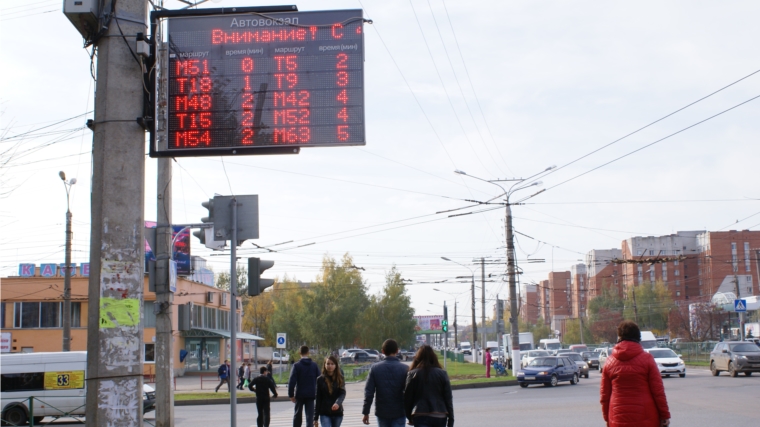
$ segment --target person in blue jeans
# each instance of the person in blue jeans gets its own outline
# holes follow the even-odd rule
[[[452,392],[450,381],[446,371],[442,369],[434,350],[428,345],[423,345],[418,350],[407,376],[404,394],[404,401],[405,413],[410,425],[417,427],[454,427],[454,414]]]
[[[220,383],[216,386],[215,392],[218,392],[219,388],[226,383],[228,388],[228,393],[230,390],[230,386],[229,379],[230,369],[229,360],[225,360],[223,364],[222,363],[218,369],[218,376],[220,379]]]
[[[293,427],[302,427],[303,415],[305,409],[307,424],[311,423],[314,418],[314,406],[316,395],[316,386],[317,378],[320,374],[317,364],[312,361],[309,356],[309,347],[304,345],[300,349],[300,360],[293,365],[288,384],[288,396],[295,405],[293,423]]]
[[[317,378],[317,388],[314,421],[314,427],[318,427],[321,421],[322,427],[340,427],[343,419],[343,410],[342,403],[346,397],[345,383],[342,372],[339,367],[338,359],[335,356],[331,355],[325,359],[322,371],[322,375]]]
[[[398,343],[392,339],[387,339],[382,346],[382,352],[385,356],[384,360],[373,365],[368,375],[367,379],[363,409],[363,424],[369,425],[369,415],[373,400],[375,400],[375,414],[379,427],[404,427],[406,421],[404,409],[404,388],[408,369],[407,365],[403,364],[396,356],[399,350]]]

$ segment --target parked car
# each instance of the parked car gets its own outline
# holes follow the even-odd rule
[[[580,374],[579,375],[585,378],[589,379],[589,367],[587,363],[583,359],[582,355],[579,353],[568,353],[564,355],[577,364],[580,370]]]
[[[545,350],[532,350],[522,354],[521,360],[521,368],[529,365],[535,358],[540,357],[544,357],[551,356],[550,352]]]
[[[290,356],[286,353],[282,352],[273,352],[272,355],[272,360],[274,363],[278,363],[280,364],[284,363],[288,363],[289,359]]]
[[[746,376],[750,376],[755,372],[760,372],[760,348],[751,343],[736,341],[718,343],[710,354],[710,369],[713,376],[718,376],[721,371],[727,371],[731,377],[736,377],[739,372],[743,372]]]
[[[398,355],[399,359],[404,360],[412,360],[416,354],[416,353],[417,352],[409,350],[407,351],[401,350]]]
[[[532,384],[542,383],[546,386],[554,387],[561,381],[569,381],[573,386],[579,382],[579,369],[578,365],[567,357],[559,356],[552,356],[548,357],[541,357],[534,359],[531,363],[518,373],[517,378],[519,384],[523,389]]]
[[[364,349],[362,350],[373,356],[374,356],[376,361],[382,360],[385,357],[379,351],[371,349]]]
[[[354,352],[349,356],[353,363],[376,362],[377,360],[374,356],[362,350],[359,350]]]
[[[686,375],[686,368],[684,363],[678,354],[676,354],[673,350],[666,348],[655,348],[645,350],[653,356],[662,376],[670,377],[671,374],[677,374],[683,379]]]
[[[583,359],[588,365],[590,369],[599,369],[599,357],[600,353],[593,351],[586,351],[580,354]]]
[[[599,354],[598,358],[599,362],[599,369],[600,373],[603,371],[605,363],[610,354],[612,353],[613,347],[609,347],[611,348],[606,348],[602,350]]]
[[[344,350],[341,354],[341,357],[350,357],[352,354],[353,353],[357,351],[362,351],[362,349],[356,348],[350,348],[352,349],[348,349]]]

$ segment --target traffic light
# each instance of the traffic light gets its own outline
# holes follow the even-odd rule
[[[258,258],[248,258],[248,296],[257,296],[267,288],[271,287],[274,283],[274,279],[264,279],[260,277],[264,271],[274,266],[274,261],[262,260]]]
[[[447,333],[449,328],[448,327],[448,317],[447,306],[444,305],[444,316],[442,322],[442,331],[445,333]]]
[[[201,222],[206,223],[214,223],[214,200],[210,198],[207,202],[202,202],[202,206],[208,210],[208,216],[201,218]],[[199,239],[202,244],[206,245],[206,228],[193,232],[193,235]]]

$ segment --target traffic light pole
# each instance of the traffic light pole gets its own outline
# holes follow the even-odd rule
[[[170,266],[174,245],[172,221],[172,158],[158,158],[157,163],[157,222],[155,255],[156,253],[156,299],[154,305],[157,309],[156,316],[156,343],[155,347],[156,369],[156,427],[174,427],[174,394],[172,389],[173,379],[173,349],[172,312],[173,294],[170,290]]]
[[[448,339],[448,323],[447,310],[446,301],[444,301],[444,315],[445,313],[444,319],[446,322],[446,331],[444,331],[444,369],[446,369],[447,365],[447,361]]]
[[[236,406],[237,400],[236,396],[237,386],[236,377],[237,369],[236,365],[237,359],[236,333],[237,307],[237,302],[236,298],[237,290],[237,257],[236,250],[238,242],[237,239],[237,199],[233,196],[231,202],[231,239],[230,244],[231,250],[230,273],[230,329],[230,350],[231,366],[229,374],[231,395],[230,399],[231,427],[236,427]]]

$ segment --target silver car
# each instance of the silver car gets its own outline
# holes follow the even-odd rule
[[[717,344],[710,354],[710,369],[713,376],[718,376],[721,371],[727,371],[731,377],[736,377],[739,372],[743,372],[746,376],[750,376],[755,372],[760,372],[760,349],[752,343],[744,342],[723,342]]]
[[[575,362],[579,369],[580,370],[579,375],[587,379],[589,378],[589,367],[587,363],[583,359],[582,355],[578,353],[567,353],[562,356],[565,356],[574,362]]]

